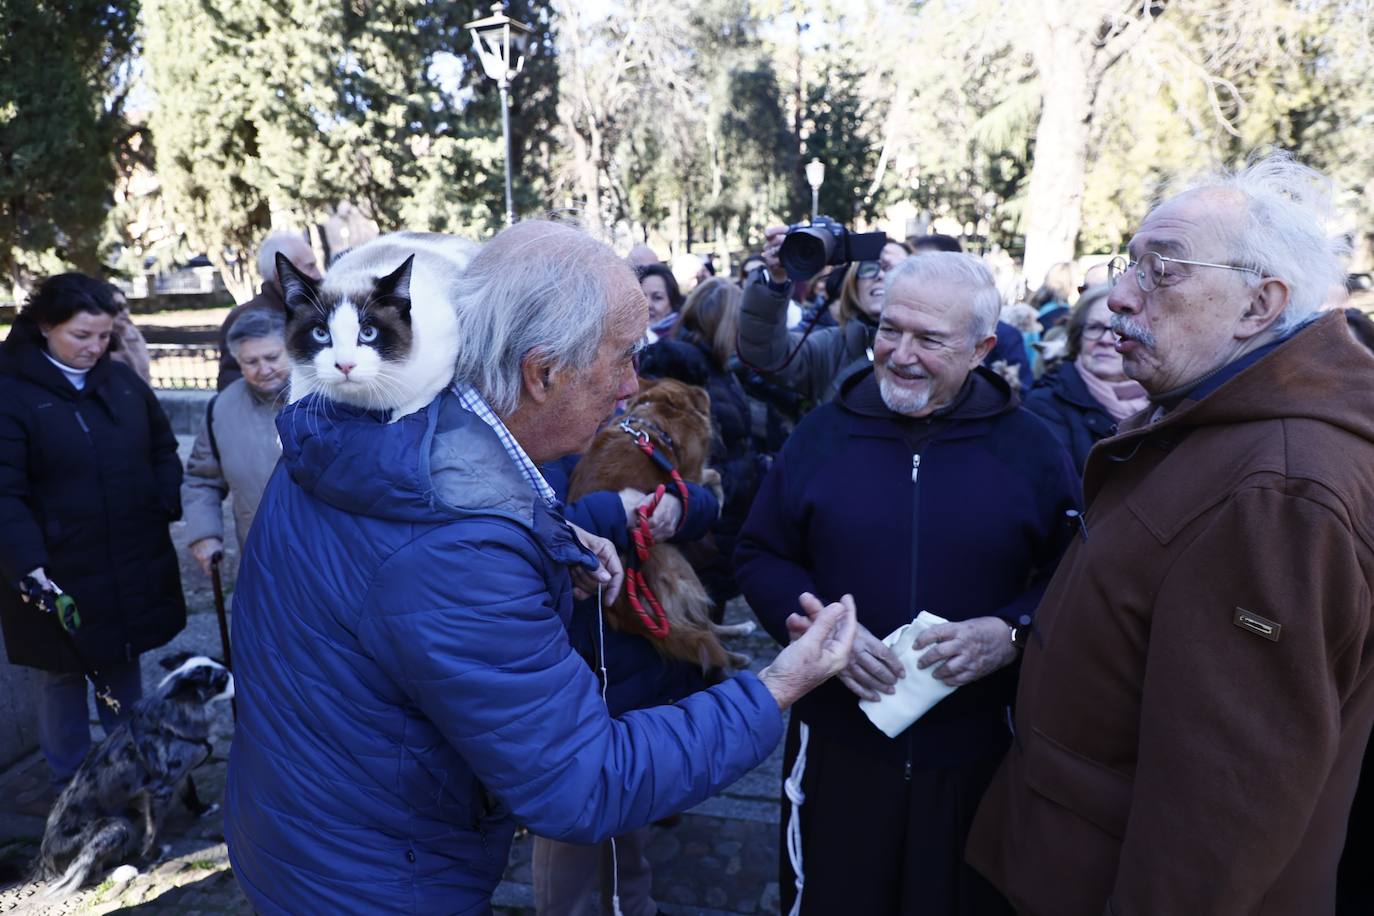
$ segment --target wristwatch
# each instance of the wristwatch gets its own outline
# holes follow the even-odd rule
[[[1031,629],[1031,622],[1028,617],[1024,616],[1019,618],[1016,624],[1010,625],[1010,644],[1019,652],[1024,650],[1028,641]]]

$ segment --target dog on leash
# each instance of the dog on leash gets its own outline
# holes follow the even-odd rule
[[[39,855],[38,878],[50,882],[44,897],[59,898],[67,896],[105,868],[134,856],[149,862],[169,801],[180,786],[184,803],[198,817],[219,807],[202,803],[197,794],[189,771],[206,762],[214,751],[208,738],[212,703],[233,697],[232,674],[216,660],[184,653],[160,660],[170,670],[154,694],[136,702],[132,715],[89,753],[67,787],[62,791],[48,817]]]
[[[642,436],[674,466],[684,481],[706,485],[720,495],[720,475],[706,466],[711,440],[710,399],[704,389],[671,379],[641,382],[641,390],[627,400],[625,413],[598,433],[572,474],[569,489],[570,501],[596,491],[651,493],[662,483],[670,494],[678,495],[669,475],[643,451],[638,442]],[[643,635],[665,655],[700,665],[704,673],[746,666],[749,657],[725,650],[719,637],[745,635],[755,629],[752,623],[729,626],[716,625],[709,617],[714,604],[684,554],[673,544],[655,544],[641,566],[646,581],[663,607],[670,629],[663,640],[654,636],[630,604],[626,587],[607,611],[607,620],[614,628]],[[627,570],[634,557],[623,555]]]

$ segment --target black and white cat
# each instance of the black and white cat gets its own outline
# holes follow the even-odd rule
[[[432,233],[401,232],[382,236],[347,253],[331,266],[321,282],[312,281],[278,253],[277,267],[287,312],[286,343],[293,365],[290,387],[292,402],[317,392],[334,401],[374,410],[390,410],[392,422],[425,406],[450,382],[458,349],[454,303],[463,273],[478,246],[456,237]]]

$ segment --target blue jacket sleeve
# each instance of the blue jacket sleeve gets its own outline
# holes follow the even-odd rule
[[[735,577],[746,599],[763,627],[783,646],[789,642],[785,621],[799,606],[798,599],[802,592],[818,593],[809,571],[801,564],[804,553],[801,535],[805,527],[792,510],[798,501],[788,498],[788,467],[785,451],[780,454],[762,483],[740,535],[735,555]]]
[[[705,487],[687,482],[688,496],[687,510],[677,533],[670,539],[674,543],[684,543],[698,540],[707,535],[720,515],[720,505],[714,493]]]
[[[564,507],[564,516],[570,523],[610,540],[622,551],[630,548],[628,522],[619,494],[611,491],[596,491]],[[687,512],[676,535],[669,540],[674,543],[683,543],[698,540],[708,534],[719,515],[719,504],[713,492],[697,484],[687,483],[688,495]]]
[[[619,494],[611,491],[598,491],[587,494],[577,501],[569,503],[564,507],[564,516],[567,521],[594,534],[609,539],[621,550],[628,549],[628,531],[626,514]]]
[[[381,568],[365,601],[358,634],[363,646],[468,762],[477,778],[509,807],[516,819],[541,836],[580,843],[595,843],[700,803],[759,764],[782,737],[782,718],[772,695],[747,672],[672,706],[637,711],[615,720],[608,714],[592,672],[573,651],[541,570],[545,561],[537,546],[511,523],[487,517],[439,527],[408,545]]]

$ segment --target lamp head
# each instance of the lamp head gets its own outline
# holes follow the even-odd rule
[[[472,32],[474,43],[487,76],[496,81],[509,81],[523,69],[525,52],[533,27],[505,15],[504,3],[499,2],[492,4],[492,15],[468,23],[463,27]]]

